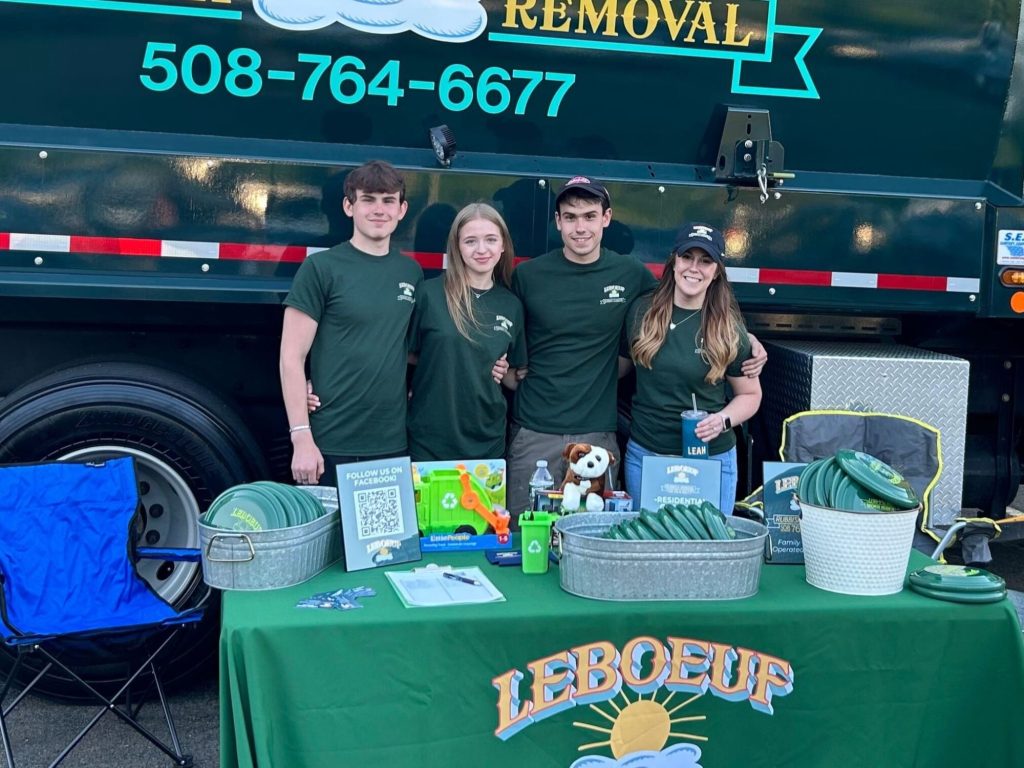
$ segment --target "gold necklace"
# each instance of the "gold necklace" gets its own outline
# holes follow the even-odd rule
[[[698,308],[692,312],[684,318],[678,322],[670,322],[670,330],[674,330],[678,326],[685,324],[689,320],[700,312],[702,308]]]

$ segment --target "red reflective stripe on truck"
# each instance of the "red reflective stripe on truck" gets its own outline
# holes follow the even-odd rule
[[[161,255],[161,241],[152,239],[76,236],[71,236],[69,249],[70,253],[83,253],[157,257]]]
[[[300,263],[306,258],[307,250],[306,246],[289,246],[277,245],[221,243],[219,247],[219,258],[227,260],[244,260]]]
[[[126,256],[218,258],[226,260],[301,263],[309,253],[323,249],[291,245],[223,243],[126,238],[0,232],[0,251],[20,250],[83,253]],[[872,289],[946,292],[976,292],[979,288],[977,279],[951,276],[883,274],[790,269],[748,268],[735,281],[753,284]],[[414,259],[426,270],[444,269],[444,254],[435,252],[401,251],[405,255]],[[664,268],[663,262],[645,263],[646,268],[657,278],[661,278]],[[516,257],[515,264],[527,261],[530,257]]]
[[[883,289],[917,290],[945,292],[947,288],[947,278],[938,276],[900,275],[896,274],[878,274],[878,288]]]
[[[772,269],[760,268],[759,281],[762,284],[789,285],[822,286],[826,287],[831,285],[832,272],[825,271]]]
[[[407,251],[402,251],[403,254],[416,260],[423,269],[430,269],[439,270],[443,268],[444,253],[421,252]]]

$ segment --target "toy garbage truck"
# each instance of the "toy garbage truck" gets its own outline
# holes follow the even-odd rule
[[[501,534],[509,532],[509,517],[505,510],[492,506],[490,495],[484,483],[464,468],[435,468],[420,476],[414,487],[416,499],[417,514],[421,535],[440,533],[467,533],[477,535],[490,531]]]

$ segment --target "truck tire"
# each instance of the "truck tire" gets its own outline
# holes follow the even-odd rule
[[[268,475],[251,434],[235,411],[212,392],[189,379],[162,369],[135,363],[97,363],[75,367],[31,381],[0,402],[0,463],[20,463],[56,460],[93,460],[126,455],[134,457],[144,512],[139,541],[140,546],[199,547],[195,519],[224,488]],[[213,660],[219,610],[214,601],[200,626],[184,631],[164,653],[163,673],[168,684],[187,679]],[[199,564],[141,560],[138,570],[165,600],[179,608],[190,606],[205,591]],[[89,683],[108,692],[128,678],[128,666],[117,659],[143,653],[143,649],[78,644],[67,649],[75,661],[72,668]],[[63,673],[50,673],[36,687],[39,692],[57,698],[78,699],[82,692]],[[14,656],[9,652],[0,654],[0,674],[10,670]],[[29,667],[23,677],[31,679],[38,667]]]

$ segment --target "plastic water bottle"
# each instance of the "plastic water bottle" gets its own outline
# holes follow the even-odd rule
[[[543,490],[550,490],[554,485],[554,480],[547,467],[548,465],[547,460],[541,459],[536,461],[536,468],[529,482],[531,509],[537,509],[537,501],[539,492]]]

